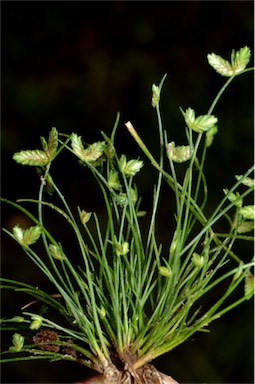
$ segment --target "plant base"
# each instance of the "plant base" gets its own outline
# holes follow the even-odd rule
[[[109,369],[104,375],[102,374],[95,375],[94,377],[87,379],[83,381],[76,382],[75,384],[179,384],[172,377],[164,374],[158,371],[153,365],[147,364],[139,369],[132,373],[128,370],[124,370],[120,371],[116,369]]]

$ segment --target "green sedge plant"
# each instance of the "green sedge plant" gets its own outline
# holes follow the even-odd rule
[[[127,155],[119,154],[114,142],[119,120],[119,113],[110,136],[102,132],[102,140],[89,145],[84,144],[82,137],[75,133],[68,135],[58,132],[56,128],[51,129],[48,139],[41,138],[42,149],[19,151],[12,158],[19,164],[40,168],[42,173],[39,186],[38,199],[24,199],[14,202],[2,197],[2,202],[12,205],[35,223],[30,228],[21,228],[18,223],[12,230],[2,229],[21,246],[25,253],[55,287],[55,294],[16,280],[2,278],[2,288],[26,293],[55,310],[61,317],[58,323],[45,313],[37,313],[32,310],[33,306],[27,306],[16,316],[10,319],[2,319],[2,329],[13,330],[12,346],[2,353],[2,362],[20,361],[29,359],[70,360],[90,367],[103,375],[107,383],[144,383],[141,372],[156,358],[170,351],[188,339],[197,331],[208,331],[209,324],[253,296],[254,287],[252,270],[254,263],[253,256],[248,260],[241,260],[234,250],[234,244],[238,241],[253,241],[254,215],[254,206],[246,203],[254,192],[253,167],[236,176],[233,187],[222,189],[222,198],[211,215],[206,215],[207,200],[209,193],[204,168],[207,150],[213,143],[214,136],[221,128],[217,117],[213,114],[216,104],[225,90],[236,77],[253,70],[247,67],[251,53],[247,46],[231,54],[230,62],[213,53],[207,56],[209,64],[221,75],[227,79],[206,114],[197,116],[192,108],[180,109],[183,117],[187,144],[179,146],[167,138],[172,135],[163,128],[160,107],[160,98],[165,75],[159,85],[152,85],[152,106],[155,110],[158,124],[159,155],[156,159],[130,121],[125,124],[127,129],[145,155],[144,159],[128,159]],[[97,213],[88,211],[78,206],[76,212],[72,211],[54,176],[54,161],[63,151],[68,151],[93,174],[101,190],[107,214],[107,222],[104,226]],[[175,227],[169,229],[169,244],[160,244],[157,238],[157,216],[161,201],[160,195],[163,184],[167,185],[176,202],[174,215]],[[75,263],[53,232],[48,230],[44,220],[49,211],[65,219],[76,238],[80,255]],[[141,209],[142,201],[135,181],[142,169],[146,158],[157,172],[150,211],[145,212]],[[222,221],[228,224],[228,231],[218,233],[217,224]],[[59,198],[59,206],[52,203],[48,188]],[[26,204],[37,205],[37,215],[25,208]],[[23,337],[20,326],[30,329],[31,337]],[[42,241],[44,252],[38,253],[34,245]],[[147,220],[148,228],[146,234],[141,228],[141,220]],[[207,303],[206,298],[213,292],[214,302]],[[185,167],[185,174],[179,172],[179,167]],[[231,295],[238,288],[239,297]]]

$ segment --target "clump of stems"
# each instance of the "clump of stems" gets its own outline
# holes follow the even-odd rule
[[[50,130],[48,141],[41,137],[42,149],[14,153],[14,159],[20,164],[40,167],[42,171],[37,199],[23,199],[16,202],[3,198],[2,201],[13,206],[29,217],[35,224],[25,230],[16,224],[12,232],[3,230],[23,248],[26,254],[54,286],[57,293],[52,294],[23,282],[2,278],[2,288],[25,292],[58,312],[63,320],[56,322],[45,314],[31,312],[33,305],[26,306],[19,316],[2,320],[2,328],[17,331],[13,336],[13,345],[5,352],[2,361],[10,361],[32,359],[73,360],[102,372],[120,361],[134,371],[161,355],[166,353],[182,343],[198,331],[206,331],[209,324],[253,295],[253,276],[251,272],[254,260],[242,261],[234,250],[234,243],[239,240],[252,241],[253,237],[248,233],[253,230],[254,207],[244,203],[254,189],[254,182],[250,177],[255,167],[237,176],[234,185],[222,192],[222,198],[212,214],[205,215],[208,192],[204,168],[207,151],[217,131],[218,118],[213,115],[214,108],[223,92],[236,76],[248,72],[251,68],[245,69],[250,57],[250,49],[245,47],[236,52],[232,51],[231,63],[214,54],[208,55],[208,61],[220,74],[229,77],[205,115],[197,116],[192,108],[180,111],[184,117],[187,145],[177,146],[167,137],[173,134],[163,130],[160,106],[160,95],[166,75],[158,86],[154,84],[152,88],[152,105],[156,112],[158,127],[159,157],[155,158],[131,122],[126,122],[126,127],[158,174],[153,191],[152,208],[146,213],[140,209],[142,203],[135,180],[145,161],[140,159],[128,159],[125,154],[119,154],[115,144],[115,136],[119,120],[119,113],[110,136],[102,133],[103,140],[86,146],[76,132],[69,135],[59,133],[55,127]],[[73,213],[52,172],[52,165],[63,150],[69,151],[92,173],[101,189],[107,214],[107,221],[104,227],[96,212],[89,212],[79,207]],[[160,194],[164,182],[176,199],[175,228],[169,228],[170,244],[160,244],[157,239],[157,216],[161,202]],[[57,237],[48,230],[44,219],[49,210],[64,218],[75,235],[80,257],[68,254]],[[20,326],[30,328],[32,336],[29,343],[18,331]],[[229,222],[229,230],[224,233],[217,232],[216,225],[221,220]],[[37,215],[32,214],[22,203],[36,204],[38,209]],[[244,293],[237,298],[230,295],[242,284]],[[148,219],[148,233],[141,232],[141,220]],[[48,189],[59,198],[59,207],[52,203]],[[37,253],[34,243],[43,242],[45,252]],[[206,303],[206,296],[214,290],[214,302]],[[185,167],[185,177],[179,176],[179,167]]]

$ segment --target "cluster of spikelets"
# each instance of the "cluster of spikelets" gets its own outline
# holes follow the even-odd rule
[[[53,181],[48,171],[52,162],[62,150],[66,148],[76,156],[82,164],[86,165],[95,172],[100,182],[105,183],[118,207],[126,211],[128,204],[135,206],[139,199],[137,190],[132,183],[132,178],[143,168],[143,161],[139,159],[132,159],[128,160],[126,155],[116,156],[116,151],[113,144],[113,139],[117,124],[110,139],[102,133],[104,140],[86,146],[79,134],[73,133],[64,140],[65,135],[60,135],[55,127],[50,130],[48,141],[41,137],[42,149],[20,151],[14,154],[13,159],[19,164],[44,168],[45,174],[41,178],[42,185],[51,185]],[[158,341],[155,323],[162,321],[164,313],[164,295],[167,296],[167,290],[159,287],[158,291],[162,294],[162,309],[155,304],[154,320],[148,319],[152,326],[147,328],[146,332],[141,331],[138,344],[144,352],[140,362],[135,363],[137,367],[166,352],[184,341],[195,331],[190,328],[185,335],[185,323],[181,316],[182,311],[187,318],[182,300],[177,304],[176,318],[170,319],[172,323],[170,327],[167,318],[164,324],[165,334],[159,329],[162,339],[162,345],[157,345]],[[207,114],[197,116],[194,110],[190,107],[185,110],[181,109],[187,132],[193,131],[200,137],[205,136],[205,147],[210,146],[217,131],[218,118],[211,113],[218,100],[217,96],[214,102]],[[202,229],[202,234],[208,236],[204,242],[205,246],[201,254],[193,251],[186,263],[191,262],[182,275],[184,288],[189,276],[195,281],[197,275],[202,283],[203,275],[207,281],[203,287],[210,281],[208,269],[210,243],[214,235],[209,224],[206,229]],[[245,47],[236,52],[232,51],[230,62],[213,53],[208,55],[208,62],[218,73],[231,79],[244,72],[251,55],[249,47]],[[241,219],[237,227],[237,235],[246,234],[254,228],[254,205],[244,205],[242,196],[235,190],[224,189],[225,199],[230,201],[230,206],[237,208],[237,216]],[[194,160],[194,153],[197,149],[192,141],[188,145],[176,146],[174,141],[169,142],[162,134],[161,141],[165,142],[165,151],[171,166],[175,163],[181,163]],[[23,230],[18,224],[14,227],[12,233],[5,231],[25,249],[36,242],[42,234],[52,238],[47,232],[40,221],[35,225]],[[207,225],[197,204],[188,193],[188,184],[181,186],[168,174],[166,178],[182,203],[183,215],[185,204],[190,204],[191,210],[198,210],[198,216],[203,226]],[[254,290],[253,276],[249,269],[251,264],[244,265],[239,259],[239,266],[232,271],[233,277],[233,286],[237,286],[242,274],[246,272],[245,277],[244,300],[251,298]],[[155,168],[165,176],[164,171],[143,142],[132,124],[128,122],[126,127]],[[132,251],[133,243],[116,237],[112,241],[116,256],[123,259]],[[166,260],[162,263],[157,260],[158,272],[161,278],[165,278],[167,282],[162,283],[162,287],[170,287],[171,280],[175,272]],[[52,243],[48,245],[48,250],[51,257],[58,262],[68,261],[61,245],[52,239]],[[53,323],[39,315],[31,314],[30,319],[30,330],[39,330],[42,326],[49,325],[54,328]],[[15,332],[12,340],[13,344],[8,352],[17,352],[24,351],[24,337]],[[152,86],[152,107],[158,108],[160,100],[160,95],[164,77],[160,84]],[[107,161],[117,160],[114,167],[108,170],[107,179],[100,175],[96,170]],[[174,233],[169,252],[170,255],[175,253],[179,242],[183,235],[180,229]],[[102,323],[107,321],[107,309],[103,305],[96,308],[94,313],[96,320],[102,319]],[[99,332],[99,341],[88,335],[89,340],[95,351],[100,343],[106,348],[102,353],[107,353],[107,343]],[[78,208],[79,217],[83,226],[87,229],[87,224],[91,218],[92,213]],[[254,180],[243,175],[237,175],[237,182],[244,185],[250,189],[254,188]],[[151,292],[152,277],[156,266],[150,275],[144,278],[147,283],[144,302],[149,298]],[[212,316],[198,321],[196,330],[199,330],[217,317],[213,311]],[[175,333],[179,325],[183,327],[183,337],[174,341]],[[156,245],[156,241],[152,238],[149,248],[155,248],[158,259],[161,251]],[[25,321],[23,317],[16,316],[10,320],[17,323]],[[182,249],[180,255],[184,254],[191,246],[192,241],[186,248]],[[157,188],[155,200],[159,198],[160,180]],[[156,207],[152,216],[151,229],[154,225]],[[143,313],[140,320],[135,319],[136,324],[144,322]],[[149,263],[144,265],[149,275],[150,267]],[[68,347],[82,351],[80,347],[74,345]],[[94,287],[94,282],[90,281],[90,287],[92,293]],[[84,354],[91,358],[91,354],[83,349]],[[220,242],[219,248],[224,251],[224,244]],[[137,217],[144,213],[135,210]],[[191,323],[199,311],[192,315]],[[64,212],[59,210],[62,215],[70,219]],[[227,250],[224,257],[228,256],[231,251]],[[112,332],[110,322],[107,329]],[[155,338],[150,342],[149,335]],[[152,228],[149,235],[154,236]],[[130,324],[126,318],[127,329]],[[198,242],[203,238],[200,233]],[[74,321],[79,322],[79,315]],[[133,305],[132,312],[137,309]],[[129,297],[121,298],[128,301]],[[124,178],[126,185],[122,186]],[[122,275],[126,277],[126,270]],[[182,287],[178,287],[183,294]],[[121,322],[120,330],[124,326]],[[220,219],[223,214],[217,215]],[[125,227],[122,221],[120,226]],[[189,302],[187,301],[187,314]],[[61,342],[56,339],[54,343]]]

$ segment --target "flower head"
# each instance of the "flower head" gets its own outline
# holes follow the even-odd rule
[[[183,115],[188,128],[189,128],[199,133],[206,132],[210,129],[212,129],[218,121],[217,117],[216,117],[212,115],[205,114],[207,115],[201,115],[197,117],[195,117],[195,112],[193,109],[189,108],[185,112],[181,109]]]
[[[241,214],[242,215],[244,219],[253,220],[254,220],[255,216],[255,205],[248,205],[246,206],[245,206],[239,209],[239,214]]]
[[[12,344],[13,344],[9,349],[10,351],[15,352],[20,352],[22,350],[24,343],[25,338],[21,335],[17,333],[15,333],[12,338]]]
[[[30,327],[31,330],[38,330],[41,326],[43,321],[43,317],[39,315],[34,315],[31,317],[33,321],[31,322]]]
[[[198,268],[200,268],[204,265],[204,261],[205,261],[203,256],[199,255],[198,253],[194,252],[192,257],[192,261],[194,265]]]
[[[27,246],[33,244],[37,241],[41,234],[41,228],[38,226],[31,226],[31,227],[27,229],[23,229],[18,225],[16,225],[13,229],[13,234],[16,240],[17,241],[22,245]]]
[[[171,277],[173,272],[172,271],[170,267],[160,266],[159,267],[159,274],[165,277],[171,278],[169,277]]]
[[[65,255],[62,249],[62,247],[59,243],[59,245],[50,244],[49,246],[49,250],[52,257],[57,260],[64,260],[66,256]]]
[[[181,163],[186,161],[190,159],[191,155],[190,146],[179,146],[175,147],[175,142],[172,142],[167,145],[167,154],[168,158],[173,160],[175,162]]]
[[[71,143],[74,154],[84,162],[86,162],[91,163],[97,161],[102,155],[104,151],[106,146],[105,142],[97,142],[90,145],[85,149],[83,145],[81,136],[76,135],[78,134],[73,134],[72,136]]]
[[[152,106],[155,108],[158,104],[160,100],[160,87],[155,85],[154,83],[152,86]]]
[[[229,77],[233,75],[237,75],[243,71],[246,67],[250,60],[251,53],[250,49],[246,46],[237,51],[236,53],[233,49],[231,56],[231,63],[220,56],[215,54],[215,53],[208,54],[207,57],[209,63],[216,71],[217,72],[223,76],[225,76]]]
[[[120,159],[119,166],[121,172],[123,173],[127,176],[134,176],[135,174],[139,172],[143,165],[143,161],[133,159],[128,161],[127,160],[125,155],[122,155]]]
[[[79,213],[81,221],[83,225],[86,225],[87,223],[90,219],[91,218],[92,212],[88,212],[84,210],[80,210],[79,208]]]
[[[129,251],[129,244],[130,243],[126,242],[121,243],[116,241],[115,246],[117,256],[122,256],[126,255]]]
[[[110,187],[116,190],[121,190],[122,188],[121,183],[120,185],[119,179],[118,172],[114,170],[112,170],[109,172],[108,179],[109,180],[107,180]]]

